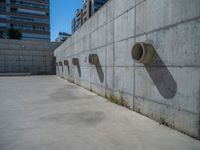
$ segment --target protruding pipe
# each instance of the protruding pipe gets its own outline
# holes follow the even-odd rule
[[[64,65],[67,66],[69,65],[69,61],[68,60],[64,60]]]
[[[132,58],[138,63],[148,64],[148,63],[152,62],[154,54],[154,48],[152,44],[141,42],[139,42],[135,44],[132,49]]]
[[[78,58],[73,58],[72,60],[72,64],[75,65],[79,65],[79,63]]]
[[[63,66],[62,61],[60,61],[59,64],[59,66]]]
[[[97,55],[98,54],[90,54],[88,60],[91,65],[97,65],[99,63],[99,59]]]
[[[58,62],[56,62],[56,66],[58,66]]]

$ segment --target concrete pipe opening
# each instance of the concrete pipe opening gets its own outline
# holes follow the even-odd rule
[[[59,65],[60,66],[62,66],[62,62],[60,60]]]
[[[72,64],[75,65],[79,65],[79,63],[78,58],[73,58],[72,60]]]
[[[65,66],[68,66],[69,64],[68,60],[65,60],[64,63]]]
[[[145,63],[143,64],[150,63],[152,61],[153,57],[154,49],[152,45],[148,43],[139,42],[141,43],[137,43],[133,46],[132,51],[132,58],[138,63]]]
[[[99,61],[97,54],[90,54],[88,59],[90,60],[88,60],[91,65],[96,65],[100,62]]]

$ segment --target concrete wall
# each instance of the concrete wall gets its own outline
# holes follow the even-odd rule
[[[62,77],[112,100],[116,102],[122,99],[124,105],[155,120],[192,136],[196,137],[200,137],[200,61],[200,0],[111,0],[103,7],[89,20],[70,38],[54,51],[57,61],[69,60],[69,66],[63,66],[63,71],[61,66],[57,66],[57,74]],[[135,62],[131,56],[131,52],[132,48],[136,42],[147,42],[153,44],[157,55],[157,60],[155,64],[147,66]],[[89,64],[87,56],[92,53],[97,54],[99,58],[100,63],[95,66]],[[79,62],[78,66],[72,65],[72,58],[78,58]]]
[[[0,73],[30,73],[34,75],[41,74],[54,74],[55,72],[55,67],[54,62],[55,60],[53,52],[59,45],[60,44],[54,43],[46,42],[17,40],[8,40],[0,39]]]

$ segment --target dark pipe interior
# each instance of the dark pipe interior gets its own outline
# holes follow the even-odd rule
[[[142,46],[140,45],[142,44],[137,44],[133,47],[132,54],[133,59],[134,59],[138,61],[142,58],[144,51]]]
[[[68,60],[65,60],[64,63],[65,66],[68,66],[69,62],[68,64]]]

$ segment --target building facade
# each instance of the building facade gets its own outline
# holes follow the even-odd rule
[[[63,42],[71,36],[72,35],[64,32],[59,32],[59,34],[55,41],[58,42]]]
[[[101,8],[108,0],[90,0],[92,1],[92,6],[91,4],[92,9],[91,7],[92,14],[93,14]]]
[[[83,9],[77,9],[75,15],[74,19],[72,21],[72,33],[73,33],[78,29],[80,28],[83,23]]]
[[[83,23],[84,23],[91,17],[92,13],[92,8],[91,10],[92,6],[92,1],[90,0],[85,0],[83,6]]]
[[[18,30],[21,32],[23,41],[24,40],[39,40],[50,41],[50,25],[49,4],[49,0],[0,0],[0,29],[3,34],[4,37],[7,38],[7,35],[8,29],[13,28]]]
[[[83,22],[82,15],[82,9],[78,9],[76,13],[75,20],[75,25],[76,29],[80,28]]]

